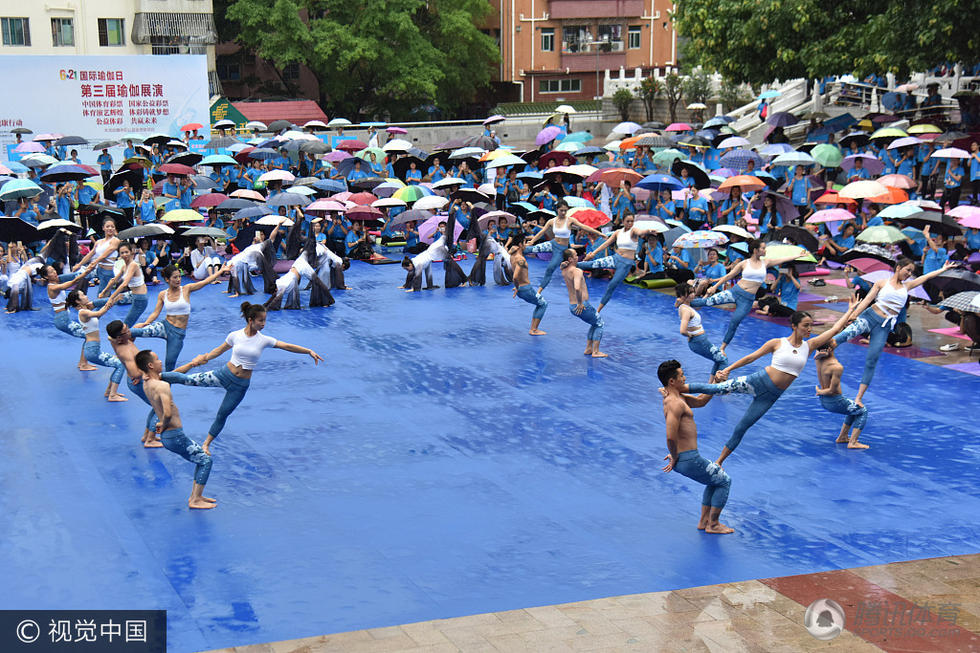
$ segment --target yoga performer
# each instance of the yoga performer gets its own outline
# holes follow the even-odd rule
[[[578,255],[576,250],[569,248],[562,253],[561,273],[567,287],[571,313],[591,326],[587,335],[587,344],[584,354],[596,358],[605,358],[609,355],[599,350],[599,344],[603,334],[604,323],[600,315],[588,302],[588,291],[582,270],[577,267]]]
[[[6,311],[9,314],[21,311],[34,311],[33,304],[33,277],[44,265],[41,258],[33,257],[18,268],[8,278],[8,290],[9,296]]]
[[[85,335],[84,353],[87,361],[95,365],[113,369],[105,395],[110,402],[118,402],[129,401],[126,397],[118,393],[118,386],[124,375],[125,368],[119,359],[101,351],[100,341],[99,320],[118,298],[117,294],[107,299],[98,300],[100,308],[96,308],[96,304],[83,293],[76,289],[71,291],[66,298],[66,305],[77,310],[80,323]]]
[[[634,215],[626,215],[623,220],[623,226],[619,229],[614,230],[595,250],[586,254],[583,261],[578,263],[577,267],[584,270],[605,269],[611,269],[615,271],[600,301],[597,312],[600,313],[611,297],[613,292],[633,269],[636,264],[636,251],[642,238],[654,230],[634,228]],[[614,245],[613,254],[593,260],[596,251],[601,251]]]
[[[877,363],[898,315],[905,306],[908,298],[908,292],[955,265],[948,261],[940,268],[910,280],[915,268],[914,261],[903,256],[898,258],[894,273],[888,278],[877,281],[863,299],[855,312],[856,320],[834,338],[838,345],[856,336],[867,335],[869,340],[864,369],[858,392],[854,400],[859,406],[863,406],[863,397],[874,375]]]
[[[510,267],[513,271],[514,295],[526,302],[535,306],[532,316],[529,335],[546,335],[545,331],[539,329],[540,324],[549,303],[530,285],[528,265],[523,253],[524,233],[517,233],[510,249]]]
[[[285,274],[276,281],[276,292],[265,304],[266,310],[300,309],[299,282],[304,279],[312,284],[310,300],[310,307],[332,306],[335,302],[330,291],[318,275],[313,266],[318,263],[317,257],[315,236],[310,235],[303,250],[298,254],[291,267]]]
[[[767,266],[777,267],[782,264],[794,260],[796,256],[764,261],[766,244],[757,239],[751,239],[748,243],[750,257],[735,264],[727,274],[710,285],[707,290],[708,296],[693,299],[690,303],[691,307],[714,306],[735,303],[735,310],[731,317],[720,349],[722,353],[733,339],[738,326],[751,310],[757,293],[767,276]],[[741,278],[735,286],[730,289],[716,293],[719,287],[740,274]]]
[[[815,359],[819,384],[816,388],[816,393],[823,408],[829,412],[841,414],[846,416],[836,441],[838,443],[847,443],[849,449],[869,449],[868,445],[858,442],[859,435],[867,423],[868,409],[843,396],[840,381],[843,371],[843,366],[835,357],[836,341],[831,339],[818,349],[815,355]],[[849,438],[848,429],[852,429]]]
[[[467,280],[466,276],[453,258],[455,247],[454,239],[455,217],[451,213],[446,222],[442,222],[438,224],[439,235],[425,251],[411,258],[405,257],[400,265],[407,271],[405,283],[402,287],[407,292],[416,292],[422,289],[423,274],[426,282],[426,289],[439,288],[432,283],[431,263],[437,260],[443,260],[445,271],[445,288],[451,288],[461,286]]]
[[[716,376],[724,382],[711,384],[689,383],[686,390],[691,393],[720,394],[738,393],[752,395],[753,399],[742,418],[736,425],[732,435],[724,447],[716,463],[721,466],[725,460],[738,446],[747,430],[767,412],[781,395],[798,377],[805,365],[810,351],[818,349],[842,330],[849,320],[856,303],[852,298],[849,308],[830,329],[817,336],[810,338],[813,321],[808,313],[798,311],[791,316],[792,333],[788,337],[771,339],[753,353],[742,358],[719,371]],[[773,355],[770,365],[750,375],[727,380],[731,371],[754,361],[767,354]]]
[[[328,289],[350,289],[346,285],[344,273],[350,266],[350,258],[340,257],[321,242],[316,242],[316,271],[319,278]]]
[[[269,346],[287,351],[311,356],[315,364],[323,360],[314,350],[280,341],[261,333],[266,324],[267,313],[264,305],[242,302],[241,313],[246,323],[245,328],[229,333],[222,344],[206,354],[196,356],[193,361],[183,367],[199,366],[216,358],[230,349],[232,353],[230,361],[225,365],[211,371],[189,375],[173,373],[172,382],[201,387],[221,387],[225,389],[225,394],[203,445],[204,452],[210,455],[210,443],[221,433],[228,417],[242,401],[248,389],[252,375],[262,351]]]
[[[484,234],[479,228],[477,232],[478,244],[478,255],[472,267],[468,277],[469,286],[483,286],[486,282],[485,262],[489,257],[493,255],[493,272],[494,280],[497,285],[509,285],[512,281],[513,268],[511,256],[501,243],[490,233]],[[523,244],[523,233],[521,233],[521,241]],[[513,246],[512,240],[509,246]]]
[[[159,421],[155,425],[155,432],[159,434],[160,441],[164,447],[196,465],[192,490],[187,507],[194,509],[210,509],[215,507],[216,499],[203,496],[203,489],[209,477],[212,465],[212,459],[209,453],[200,445],[186,436],[183,431],[179,411],[172,398],[170,384],[161,378],[163,364],[155,353],[150,350],[142,350],[135,356],[137,368],[146,375],[145,388],[146,397]]]
[[[117,228],[114,218],[106,217],[102,222],[104,237],[96,240],[91,250],[77,264],[72,267],[72,271],[77,271],[92,261],[96,266],[96,276],[99,283],[99,294],[115,276],[113,268],[118,255],[117,250],[121,243],[117,236]]]
[[[119,297],[124,291],[128,291],[132,298],[132,303],[126,316],[123,321],[128,326],[132,326],[136,323],[148,304],[147,289],[141,265],[135,257],[135,246],[128,241],[120,244],[118,248],[118,253],[124,263],[124,267],[117,276],[112,279],[100,293],[100,298],[107,294],[117,283],[118,285],[110,297]]]
[[[181,286],[181,271],[173,265],[169,265],[163,269],[163,276],[168,288],[159,292],[154,310],[144,321],[135,326],[143,330],[145,334],[151,337],[166,337],[167,345],[165,361],[165,372],[173,370],[182,348],[191,309],[189,296],[212,282],[229,269],[230,263],[218,269],[205,279]],[[165,319],[161,322],[154,322],[162,310]],[[162,330],[163,334],[158,334],[155,330]]]
[[[689,305],[694,298],[694,290],[688,283],[680,283],[675,288],[678,304],[678,314],[680,318],[680,334],[687,337],[689,349],[696,354],[714,362],[713,363],[710,382],[714,383],[716,372],[729,364],[726,354],[719,348],[711,343],[702,326],[701,318],[698,312]]]
[[[274,270],[275,254],[279,245],[281,227],[287,218],[283,218],[275,227],[268,238],[261,229],[256,229],[251,244],[244,248],[230,260],[229,265],[231,270],[227,292],[231,298],[256,293],[251,278],[251,270],[257,270],[261,272],[264,282],[264,289],[266,293],[271,294],[275,292],[276,275]]]
[[[61,283],[56,268],[50,265],[43,266],[40,271],[40,275],[46,282],[47,295],[53,310],[53,321],[55,328],[69,335],[83,340],[78,367],[82,371],[95,371],[96,367],[86,361],[84,349],[85,331],[80,323],[72,321],[66,304],[67,296],[67,290],[80,281],[92,271],[94,264],[90,264],[74,277]]]
[[[551,252],[552,255],[538,288],[539,294],[548,286],[555,271],[562,262],[563,251],[569,247],[573,228],[584,231],[597,237],[603,237],[603,233],[585,225],[574,218],[565,217],[570,205],[563,198],[556,203],[556,217],[549,219],[542,228],[531,239],[525,246],[524,254],[534,253]],[[539,239],[543,239],[550,229],[552,240],[536,244]]]
[[[698,529],[712,534],[729,534],[735,530],[719,521],[720,514],[727,502],[731,481],[730,477],[718,464],[710,462],[698,453],[697,430],[692,409],[706,405],[712,397],[708,394],[702,394],[696,397],[682,392],[686,380],[680,363],[674,359],[659,364],[658,377],[664,386],[663,399],[668,454],[665,458],[668,462],[662,471],[669,472],[673,470],[705,486],[702,496],[702,503]]]
[[[219,269],[223,266],[224,262],[217,254],[216,250],[210,243],[210,239],[205,237],[199,237],[196,241],[196,248],[190,252],[190,261],[192,269],[192,275],[195,279],[200,280],[213,275],[215,271]],[[210,283],[220,283],[215,280]]]

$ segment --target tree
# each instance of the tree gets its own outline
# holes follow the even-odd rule
[[[682,87],[683,95],[689,103],[707,103],[712,94],[712,84],[710,76],[701,69],[690,74],[683,80]]]
[[[612,97],[612,101],[620,115],[622,121],[628,120],[630,112],[630,108],[634,95],[628,88],[622,87],[616,90]]]
[[[729,112],[748,103],[752,98],[745,90],[742,85],[736,83],[727,78],[724,78],[720,87],[719,94],[719,100],[723,106],[725,111]]]
[[[653,76],[642,78],[637,94],[643,102],[646,112],[646,117],[648,122],[653,121],[655,104],[657,98],[663,91],[663,84]]]
[[[664,92],[668,105],[669,114],[671,123],[676,122],[676,116],[677,106],[683,97],[683,83],[681,79],[677,74],[672,72],[665,77],[664,84]]]
[[[484,0],[367,0],[352,3],[339,0],[235,0],[227,10],[226,20],[241,26],[236,40],[280,69],[293,62],[305,65],[317,79],[320,89],[319,103],[335,114],[358,120],[370,117],[405,118],[421,105],[436,104],[450,112],[472,100],[477,91],[489,85],[491,67],[498,53],[493,40],[479,31],[474,23],[490,13],[490,4]]]
[[[977,0],[857,0],[829,3],[816,0],[686,0],[676,5],[675,24],[678,33],[688,39],[684,52],[689,60],[736,82],[767,82],[775,79],[814,78],[852,72],[862,77],[870,73],[894,72],[901,77],[914,70],[924,70],[944,61],[974,61],[980,48],[980,32],[966,27],[962,18],[976,13]]]

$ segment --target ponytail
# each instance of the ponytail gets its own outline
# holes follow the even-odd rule
[[[261,304],[255,304],[245,301],[240,304],[241,315],[247,322],[257,318],[258,316],[266,313],[266,308]]]
[[[79,303],[79,300],[83,294],[80,290],[74,288],[68,295],[66,299],[66,305],[73,307],[77,307]]]

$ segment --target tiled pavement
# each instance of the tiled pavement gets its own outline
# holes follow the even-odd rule
[[[850,653],[869,651],[980,651],[980,554],[965,556],[928,559],[798,576],[757,580],[476,615],[227,649],[220,653],[272,653],[491,652],[550,651],[759,652],[836,651]],[[809,634],[804,625],[805,607],[820,597],[834,600],[845,609],[846,629],[831,641],[820,641]]]

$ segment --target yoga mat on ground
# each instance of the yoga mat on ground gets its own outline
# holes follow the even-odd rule
[[[970,337],[964,334],[958,332],[958,327],[954,326],[927,330],[930,332],[952,337],[968,341],[972,341]]]

